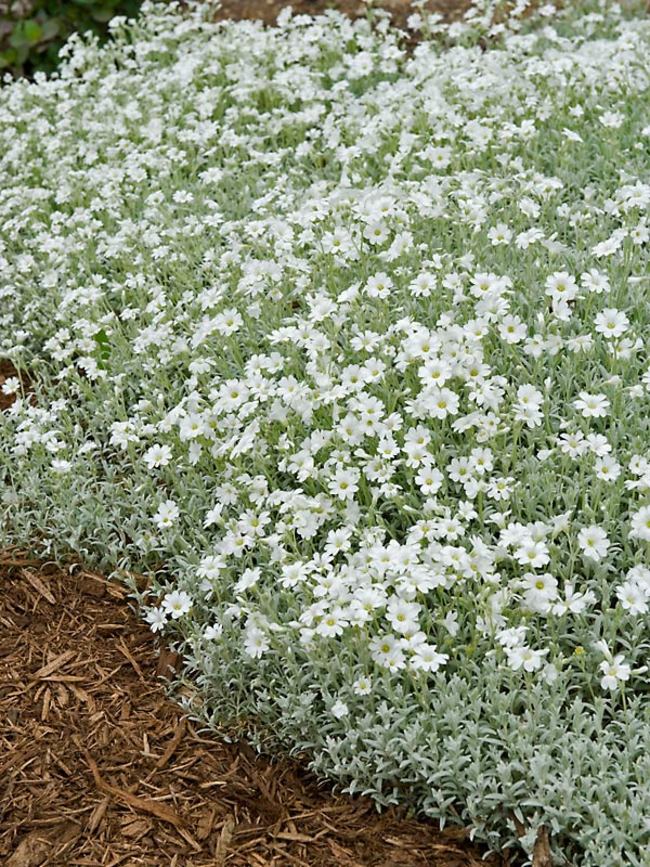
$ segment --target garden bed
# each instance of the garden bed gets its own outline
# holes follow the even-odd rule
[[[108,45],[73,39],[59,78],[14,83],[3,91],[0,109],[0,303],[0,354],[21,371],[2,366],[2,541],[49,561],[83,563],[74,576],[92,593],[99,572],[122,580],[156,636],[180,655],[170,687],[185,709],[215,734],[246,739],[267,754],[300,756],[314,772],[393,811],[393,804],[467,830],[496,850],[520,845],[532,859],[592,867],[646,867],[650,730],[648,699],[650,490],[648,333],[650,23],[640,4],[576,3],[559,12],[517,1],[508,20],[495,21],[496,4],[483,0],[463,23],[411,17],[409,37],[394,32],[383,14],[353,21],[331,10],[313,19],[282,13],[276,27],[212,18],[210,9],[145,5],[137,23],[114,20]],[[132,791],[127,759],[103,763],[94,742],[57,755],[59,772],[82,773],[115,807],[136,812],[146,841],[152,815],[178,845],[197,845],[205,804],[176,803],[166,777],[196,729],[171,722],[137,747],[148,770]],[[28,655],[24,686],[45,726],[109,681],[55,638]],[[36,612],[57,605],[57,596],[34,566],[17,563],[11,574]],[[133,641],[108,635],[106,651],[139,688],[151,680]],[[208,855],[221,858],[231,829],[229,805]],[[267,817],[248,814],[242,822],[268,827]],[[123,728],[142,724],[129,705]]]
[[[34,561],[7,551],[0,558],[0,861],[7,867],[116,867],[120,865],[232,867],[326,867],[505,867],[507,860],[481,860],[481,851],[466,840],[462,829],[437,829],[435,824],[406,818],[403,811],[392,808],[379,816],[371,801],[334,794],[294,761],[263,759],[244,743],[228,744],[186,721],[179,705],[168,698],[162,679],[177,662],[176,656],[160,646],[132,610],[123,587],[77,565],[68,570]]]

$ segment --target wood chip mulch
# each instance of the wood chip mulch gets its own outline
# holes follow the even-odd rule
[[[79,567],[65,570],[54,565],[40,565],[14,552],[0,553],[0,863],[6,867],[101,867],[148,865],[152,867],[292,867],[367,867],[508,867],[507,857],[481,860],[481,850],[469,843],[462,828],[440,831],[434,823],[409,819],[396,808],[379,815],[369,800],[335,794],[293,761],[262,758],[244,744],[224,744],[184,718],[180,706],[168,699],[160,676],[174,655],[155,646],[154,638],[131,610],[125,589]]]
[[[321,14],[331,9],[342,12],[352,18],[364,17],[367,13],[369,5],[389,11],[393,24],[403,28],[409,16],[417,10],[410,0],[375,0],[370,4],[361,0],[223,0],[216,14],[216,19],[252,19],[261,20],[268,24],[273,24],[282,10],[287,7],[291,8],[295,15],[305,14],[310,15]],[[436,12],[446,19],[457,18],[470,7],[470,0],[428,0],[424,8],[430,12]]]

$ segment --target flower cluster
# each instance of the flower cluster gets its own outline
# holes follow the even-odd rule
[[[151,628],[177,642],[211,721],[219,725],[248,714],[291,746],[310,749],[317,767],[386,803],[404,794],[431,815],[450,817],[455,802],[488,840],[507,839],[511,809],[529,797],[526,822],[564,832],[583,847],[589,865],[615,864],[615,842],[577,829],[556,789],[538,792],[546,756],[563,784],[621,749],[615,726],[648,740],[646,663],[650,590],[649,294],[650,127],[644,113],[650,81],[650,23],[602,10],[535,28],[494,26],[489,51],[478,49],[479,12],[444,30],[447,47],[428,35],[409,53],[388,23],[283,15],[276,30],[249,23],[210,23],[199,11],[184,17],[151,5],[139,23],[115,22],[116,42],[104,48],[76,40],[60,76],[7,87],[0,96],[0,121],[2,353],[30,371],[35,394],[21,396],[19,380],[4,383],[18,398],[3,415],[6,537],[62,555],[71,550],[99,564],[150,575],[150,590],[140,597]],[[638,741],[629,736],[624,783],[599,806],[632,846],[634,817],[644,809]],[[459,768],[438,774],[422,751],[444,739]],[[441,29],[437,19],[415,16],[409,24],[427,34]],[[390,772],[397,744],[409,746],[400,769]],[[449,689],[473,709],[444,704]],[[445,729],[466,718],[460,741]],[[575,746],[593,725],[593,746]],[[526,734],[507,736],[528,715]]]

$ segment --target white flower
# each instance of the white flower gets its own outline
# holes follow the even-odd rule
[[[615,482],[621,474],[621,466],[615,459],[609,456],[604,456],[596,460],[594,467],[596,475],[600,480],[608,482]]]
[[[593,294],[600,294],[611,291],[611,287],[608,276],[605,273],[593,268],[581,274],[581,286],[587,291]]]
[[[524,196],[519,199],[517,205],[520,211],[527,216],[535,220],[538,218],[541,210],[540,205],[535,200],[528,196]],[[543,236],[539,229],[533,228],[528,231],[532,238],[537,238],[538,235]]]
[[[561,616],[568,614],[580,614],[597,601],[594,593],[590,589],[584,593],[576,592],[573,583],[567,582],[564,588],[564,599],[560,599],[554,602],[551,610],[554,615]]]
[[[556,666],[552,663],[547,663],[542,672],[542,675],[547,684],[552,684],[556,682],[559,676],[559,672]]]
[[[156,512],[153,517],[153,521],[160,530],[170,529],[180,516],[180,511],[176,503],[173,500],[169,499],[160,504]]]
[[[402,634],[406,634],[413,630],[418,628],[418,617],[421,607],[420,603],[414,602],[408,602],[397,597],[392,597],[388,604],[386,616],[394,630]]]
[[[512,232],[506,224],[499,223],[488,231],[488,238],[493,246],[506,245],[509,243],[512,238]]]
[[[155,633],[163,630],[167,622],[167,613],[161,608],[154,607],[146,610],[145,615],[145,619],[150,625],[151,631]]]
[[[261,568],[250,568],[243,571],[239,580],[235,583],[234,588],[235,593],[241,593],[256,585],[261,576]]]
[[[371,643],[370,647],[372,658],[377,664],[390,670],[398,670],[404,667],[405,663],[405,657],[398,640],[394,635],[386,635],[375,638]]]
[[[568,455],[572,458],[576,458],[585,453],[588,449],[589,445],[582,431],[579,430],[574,433],[565,433],[560,436],[558,440],[558,444],[561,452]]]
[[[613,308],[606,308],[596,315],[595,320],[595,330],[607,338],[616,338],[620,337],[627,331],[629,324],[629,320],[625,313]]]
[[[431,494],[435,494],[441,487],[444,477],[441,471],[434,467],[424,465],[415,476],[415,480],[423,494],[427,496]]]
[[[632,455],[629,461],[629,468],[631,473],[638,476],[644,476],[650,469],[650,462],[643,455]]]
[[[554,537],[569,530],[570,526],[572,513],[570,510],[554,517],[552,521],[552,533]]]
[[[587,353],[593,348],[594,342],[593,334],[581,334],[567,340],[566,343],[567,348],[572,352],[576,353],[581,352]]]
[[[447,614],[442,622],[443,626],[452,637],[455,637],[458,633],[460,629],[458,621],[459,614],[455,611],[447,612]]]
[[[487,496],[491,499],[498,501],[504,501],[510,498],[512,492],[512,488],[515,481],[514,477],[506,477],[504,478],[497,478],[490,481],[486,490]]]
[[[638,587],[643,592],[645,596],[650,598],[650,567],[640,564],[639,564],[629,569],[626,576],[627,581],[632,583]]]
[[[207,528],[216,524],[219,523],[221,516],[224,507],[222,503],[218,503],[211,509],[206,512],[203,524],[204,528]]]
[[[371,298],[387,298],[393,287],[393,282],[387,274],[381,272],[369,278],[366,284],[365,289],[366,295]]]
[[[499,333],[501,338],[508,344],[515,344],[519,343],[526,338],[528,331],[526,324],[517,317],[512,315],[506,315],[501,321],[499,325]]]
[[[532,672],[540,669],[543,663],[544,657],[549,653],[549,649],[537,650],[525,645],[519,645],[514,647],[506,647],[505,652],[508,660],[508,664],[512,670],[518,670],[523,667],[526,672]]]
[[[418,645],[416,651],[410,660],[410,664],[413,669],[433,673],[437,671],[449,660],[449,656],[438,652],[436,646],[423,643]]]
[[[578,286],[573,276],[566,272],[556,272],[547,278],[546,285],[546,294],[550,296],[554,301],[573,301],[577,297],[578,291]]]
[[[246,630],[244,637],[244,650],[247,655],[253,658],[260,658],[270,647],[270,643],[267,635],[262,629],[255,627],[251,627]]]
[[[525,591],[524,600],[524,604],[527,609],[540,613],[548,613],[552,607],[551,603],[558,597],[558,582],[556,578],[548,573],[534,574],[536,573],[527,573],[523,576],[522,583],[522,587]]]
[[[605,436],[591,432],[586,436],[585,440],[589,448],[596,456],[601,457],[608,455],[612,451],[612,447],[608,440]]]
[[[72,466],[71,462],[67,460],[63,459],[53,458],[51,462],[51,467],[54,472],[61,475],[66,474],[71,470]]]
[[[599,258],[607,256],[611,256],[619,250],[627,234],[627,229],[621,228],[615,230],[609,238],[593,246],[592,251],[593,255]]]
[[[221,334],[228,336],[239,331],[243,323],[243,319],[240,313],[235,309],[230,308],[219,313],[212,321],[212,327]]]
[[[648,600],[647,595],[642,588],[632,581],[627,581],[616,588],[616,595],[620,602],[621,607],[632,615],[639,615],[648,613]]]
[[[529,537],[518,547],[514,553],[514,557],[519,564],[535,569],[539,568],[545,565],[551,560],[548,551],[548,546],[542,541],[536,541]]]
[[[10,396],[16,394],[20,391],[21,385],[21,380],[17,377],[7,377],[2,384],[1,390],[3,394]]]
[[[429,297],[435,289],[437,285],[437,281],[435,276],[427,272],[423,272],[416,277],[409,285],[409,289],[414,297]]]
[[[367,676],[362,676],[354,681],[352,689],[355,695],[363,696],[368,695],[372,692],[372,679]]]
[[[197,576],[210,580],[218,578],[226,566],[226,561],[222,556],[212,555],[207,555],[201,559],[197,567],[196,572]]]
[[[346,703],[345,704],[342,700],[338,700],[331,706],[330,711],[336,719],[341,719],[349,714],[349,709]]]
[[[343,634],[344,623],[337,614],[336,612],[330,612],[324,616],[316,628],[317,634],[327,637],[337,636]]]
[[[447,388],[442,388],[438,389],[432,389],[422,395],[422,403],[430,417],[438,419],[443,419],[450,415],[454,415],[458,412],[459,402],[459,397],[455,392]]]
[[[204,420],[201,415],[192,413],[181,419],[179,426],[179,436],[183,442],[193,440],[204,434],[206,429]]]
[[[502,647],[511,649],[523,644],[528,627],[522,625],[521,626],[513,627],[499,631],[496,635],[496,638],[498,642]]]
[[[331,494],[337,497],[341,500],[349,500],[353,498],[358,489],[360,474],[359,469],[349,467],[347,468],[339,468],[334,475],[328,484],[328,488]]]
[[[581,413],[585,418],[594,417],[602,417],[606,416],[610,403],[606,396],[602,394],[590,394],[583,391],[579,393],[579,398],[574,401],[574,405]]]
[[[612,691],[618,689],[621,683],[629,680],[631,672],[631,667],[624,662],[624,655],[620,654],[611,659],[602,661],[599,666],[600,670],[603,674],[600,684],[602,688]]]
[[[464,483],[472,479],[475,471],[475,467],[471,459],[467,457],[453,458],[447,468],[447,474],[452,481]]]
[[[650,541],[650,505],[643,507],[631,515],[631,529],[628,536],[644,541]]]
[[[625,116],[621,112],[605,111],[600,116],[599,120],[603,126],[616,129],[622,126],[625,120]]]
[[[515,420],[524,422],[531,429],[540,425],[543,420],[543,414],[541,409],[544,399],[542,393],[536,388],[530,385],[522,385],[517,390],[517,400],[513,406]]]
[[[184,591],[175,590],[163,596],[162,605],[166,612],[174,620],[178,619],[189,611],[192,606],[192,599],[189,594]]]
[[[143,459],[148,468],[151,469],[167,466],[171,461],[172,453],[170,446],[166,445],[154,444],[144,454]]]
[[[607,554],[610,543],[607,534],[601,527],[595,526],[590,526],[581,529],[578,535],[578,542],[584,557],[597,561],[602,560]]]

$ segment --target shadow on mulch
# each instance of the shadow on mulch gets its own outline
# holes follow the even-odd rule
[[[397,808],[378,814],[369,799],[337,795],[292,761],[261,758],[246,744],[227,744],[199,731],[166,695],[161,677],[173,654],[156,648],[154,638],[132,611],[123,588],[81,568],[66,571],[52,564],[40,565],[8,551],[0,557],[0,860],[5,867],[151,865],[177,867],[287,867],[291,865],[361,867],[507,867],[508,860],[495,857],[481,861],[481,850],[468,842],[463,828],[440,831],[434,823],[409,819]]]

